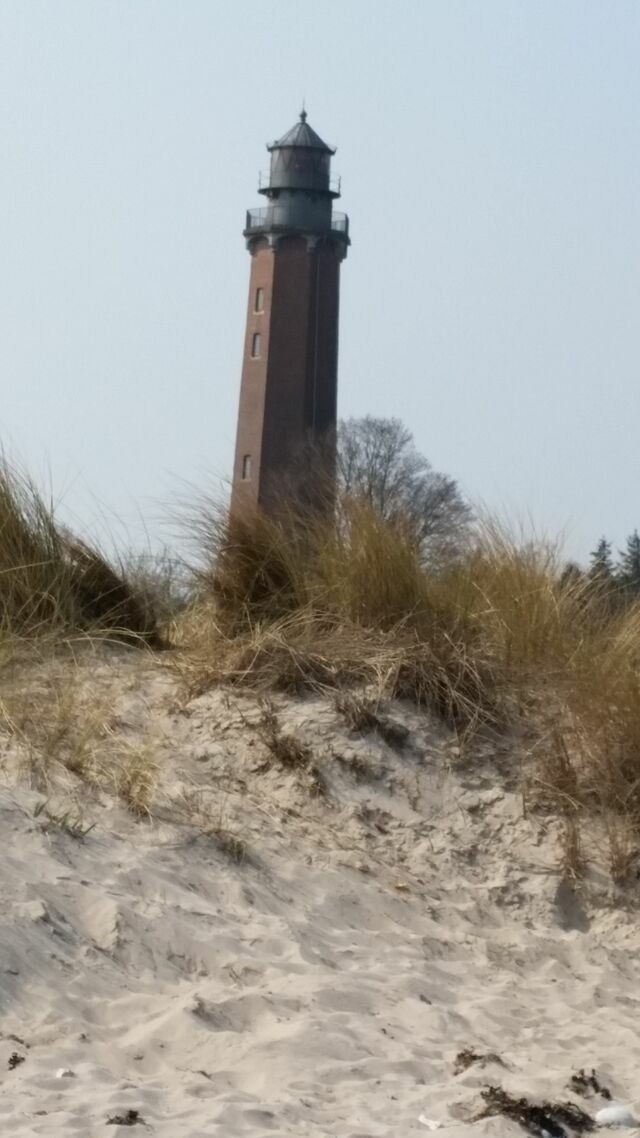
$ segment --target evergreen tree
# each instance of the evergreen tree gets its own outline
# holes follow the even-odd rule
[[[578,564],[572,561],[565,562],[560,578],[560,588],[563,590],[571,590],[581,585],[584,579],[583,572]]]
[[[640,535],[637,529],[628,537],[626,550],[621,554],[618,571],[618,577],[621,584],[633,596],[640,595]]]
[[[602,537],[591,554],[590,557],[590,564],[589,575],[591,579],[603,584],[609,584],[613,582],[614,574],[614,569],[612,555],[611,543],[607,541],[605,537]]]

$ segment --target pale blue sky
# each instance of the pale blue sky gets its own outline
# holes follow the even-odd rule
[[[241,235],[246,207],[258,205],[257,172],[266,165],[265,143],[293,125],[304,94],[313,128],[339,148],[333,166],[340,175],[354,242],[342,272],[340,414],[398,415],[412,428],[419,448],[477,501],[533,519],[544,530],[567,528],[569,553],[583,557],[604,531],[618,545],[640,521],[638,476],[640,320],[640,4],[635,0],[284,0],[268,3],[249,0],[0,0],[0,438],[40,473],[48,469],[70,512],[91,523],[100,504],[136,528],[138,514],[155,533],[160,501],[182,481],[201,481],[206,471],[228,472],[233,448],[249,264]]]

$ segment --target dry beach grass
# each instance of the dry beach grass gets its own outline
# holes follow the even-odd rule
[[[547,542],[521,541],[494,523],[485,523],[464,556],[436,574],[423,565],[409,538],[356,502],[348,507],[349,524],[339,529],[324,520],[293,524],[258,516],[243,520],[218,519],[217,560],[200,577],[200,595],[184,618],[182,634],[186,648],[180,662],[188,691],[199,692],[216,683],[287,692],[368,688],[379,698],[406,699],[440,717],[465,740],[478,731],[519,732],[535,760],[520,772],[525,783],[566,821],[565,855],[578,872],[577,836],[584,824],[607,834],[612,869],[618,878],[640,831],[640,609],[634,605],[612,611],[585,577],[564,579],[559,551]]]
[[[437,572],[423,564],[408,534],[359,502],[342,501],[337,526],[325,515],[273,520],[261,515],[232,519],[208,504],[190,518],[203,554],[189,604],[175,615],[153,607],[163,590],[156,575],[153,592],[139,571],[130,575],[58,525],[53,511],[28,478],[5,462],[0,469],[0,648],[4,657],[0,720],[31,755],[31,767],[45,779],[47,764],[58,763],[94,779],[109,736],[108,719],[87,695],[79,700],[74,658],[82,665],[84,646],[110,640],[135,646],[143,653],[171,640],[170,664],[179,672],[187,699],[219,684],[266,693],[336,692],[352,709],[387,699],[407,700],[444,721],[466,747],[477,733],[517,734],[528,758],[518,773],[525,790],[563,818],[565,866],[577,875],[588,855],[590,829],[606,836],[612,873],[621,881],[632,864],[640,828],[640,608],[608,606],[586,578],[563,578],[559,550],[542,541],[523,541],[491,521],[481,525],[465,553]],[[142,815],[153,776],[140,774],[118,784]]]

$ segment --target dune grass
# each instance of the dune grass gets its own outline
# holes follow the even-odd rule
[[[250,687],[264,696],[272,691],[354,693],[366,700],[406,699],[439,715],[463,742],[478,732],[517,736],[521,752],[535,756],[521,771],[529,802],[553,811],[561,820],[565,871],[577,874],[587,857],[584,819],[597,820],[615,877],[623,879],[635,855],[640,834],[640,606],[607,605],[587,577],[563,574],[560,552],[551,542],[523,539],[495,523],[485,522],[462,557],[429,572],[402,524],[385,522],[365,504],[344,499],[335,515],[230,517],[209,507],[194,528],[203,551],[191,604],[179,580],[180,612],[176,618],[172,587],[140,570],[130,573],[60,527],[51,507],[28,478],[2,460],[0,464],[0,718],[5,730],[22,741],[45,785],[47,762],[59,763],[83,777],[94,778],[105,727],[91,709],[64,688],[51,687],[45,699],[15,676],[15,654],[27,646],[40,661],[50,648],[100,637],[149,647],[160,646],[157,598],[166,587],[175,635],[173,656],[191,696],[217,683]],[[147,811],[155,775],[151,756],[126,754],[112,764],[115,789],[138,817]]]
[[[32,644],[29,652],[24,650],[0,671],[0,754],[2,762],[41,793],[56,798],[60,792],[74,800],[73,810],[63,809],[61,817],[81,817],[80,801],[93,799],[102,791],[119,800],[136,819],[149,818],[157,781],[158,761],[156,744],[146,737],[130,737],[121,728],[117,705],[117,698],[135,682],[137,670],[149,666],[149,656],[128,654],[126,671],[106,685],[99,672],[106,662],[101,643],[95,640],[82,645],[85,650],[79,657],[47,640],[43,646]]]
[[[584,856],[579,820],[597,818],[619,878],[640,833],[640,607],[608,607],[585,576],[563,577],[560,551],[552,542],[522,539],[500,525],[485,521],[465,555],[436,573],[427,571],[401,527],[389,525],[361,503],[341,503],[341,526],[324,517],[273,520],[259,514],[242,518],[218,518],[216,534],[209,534],[209,549],[218,551],[200,577],[198,599],[185,617],[183,669],[190,692],[197,693],[218,682],[282,691],[372,689],[376,697],[408,699],[440,715],[463,739],[478,730],[517,733],[524,750],[536,756],[523,772],[530,801],[547,806],[563,819],[565,859],[576,868]]]
[[[156,615],[144,594],[132,586],[120,568],[112,563],[95,547],[75,536],[58,524],[54,509],[27,474],[0,457],[0,641],[14,639],[33,641],[79,634],[107,634],[132,642],[158,644],[159,638]]]
[[[150,757],[115,748],[109,729],[110,711],[87,681],[86,657],[102,642],[125,644],[139,649],[162,646],[154,599],[99,550],[58,524],[53,508],[26,474],[0,457],[0,730],[30,782],[46,792],[63,769],[89,785],[110,787],[136,816],[143,816],[148,809],[153,773]]]
[[[578,587],[560,589],[556,552],[543,544],[520,546],[496,526],[487,526],[467,555],[437,574],[426,571],[418,551],[403,532],[360,503],[349,503],[340,509],[348,524],[336,528],[327,518],[277,521],[261,515],[226,520],[219,530],[219,554],[201,576],[198,600],[183,628],[193,650],[194,683],[201,686],[226,674],[232,681],[296,691],[319,686],[338,687],[357,682],[378,682],[388,695],[435,707],[451,724],[490,723],[498,726],[514,716],[514,705],[527,705],[544,685],[564,677],[577,621],[586,626],[586,609]]]

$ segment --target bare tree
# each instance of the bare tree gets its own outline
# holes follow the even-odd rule
[[[411,432],[397,419],[367,417],[339,422],[337,439],[337,472],[339,487],[348,495],[362,498],[388,520],[408,528],[424,559],[431,562],[439,562],[459,554],[469,533],[472,514],[453,479],[433,470],[427,459],[416,450]]]

